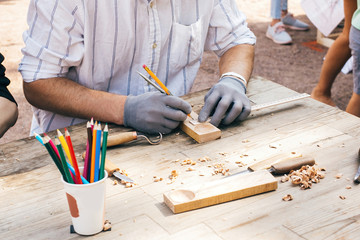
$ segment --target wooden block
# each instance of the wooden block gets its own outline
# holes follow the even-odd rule
[[[208,122],[201,123],[194,119],[198,119],[198,115],[194,112],[191,112],[191,117],[187,117],[187,118],[184,122],[180,124],[180,128],[188,135],[198,142],[198,143],[202,143],[217,139],[221,137],[221,133],[220,129],[219,129],[210,123]]]
[[[266,170],[259,171],[243,174],[239,174],[231,176],[209,183],[201,185],[195,189],[179,189],[163,194],[164,201],[169,208],[175,213],[179,213],[204,207],[226,202],[262,193],[277,189],[277,181],[273,175]]]

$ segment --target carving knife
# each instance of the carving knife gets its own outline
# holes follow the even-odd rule
[[[360,183],[360,166],[359,166],[354,178],[354,182],[358,184]],[[358,158],[360,158],[360,150],[359,148],[358,154]]]
[[[309,157],[298,157],[294,158],[289,158],[271,165],[270,168],[267,169],[270,173],[275,174],[284,174],[288,173],[292,170],[296,170],[301,168],[301,167],[305,165],[309,165],[311,166],[315,164],[315,160],[313,158]],[[251,171],[251,166],[246,170],[231,175],[228,177],[230,177],[234,175],[243,174],[249,173],[254,171],[252,169]]]
[[[107,159],[105,161],[105,168],[108,173],[109,176],[115,176],[117,178],[126,182],[130,182],[133,183],[134,181],[132,179],[125,175],[119,172],[120,169],[113,163]]]

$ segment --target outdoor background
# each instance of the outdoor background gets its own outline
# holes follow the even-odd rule
[[[237,0],[240,10],[244,12],[248,19],[248,24],[250,28],[257,36],[257,40],[253,76],[260,76],[283,85],[300,93],[311,93],[311,91],[318,81],[323,60],[328,48],[315,43],[316,39],[316,29],[306,16],[300,5],[300,0],[288,0],[288,8],[296,17],[310,25],[310,30],[302,32],[288,30],[293,39],[293,44],[284,46],[275,44],[269,39],[265,37],[265,33],[270,20],[270,0]],[[21,49],[23,46],[22,35],[23,31],[27,29],[26,18],[29,0],[0,0],[0,51],[5,57],[6,76],[10,78],[11,83],[9,88],[17,101],[19,106],[19,117],[16,125],[9,130],[0,140],[0,144],[17,139],[23,138],[28,136],[31,123],[32,113],[31,107],[24,97],[22,87],[22,79],[17,69],[21,59]],[[208,88],[219,79],[218,72],[217,57],[210,53],[205,53],[203,60],[202,66],[197,77],[197,81],[192,90],[196,91]],[[352,74],[345,75],[340,73],[335,83],[332,91],[333,97],[337,105],[340,109],[344,110],[352,93]]]

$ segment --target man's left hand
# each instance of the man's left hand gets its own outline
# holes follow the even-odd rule
[[[243,120],[247,118],[251,111],[251,107],[250,102],[248,98],[245,93],[246,91],[245,85],[235,78],[229,77],[223,77],[217,84],[212,87],[205,97],[205,103],[199,114],[198,120],[201,122],[205,122],[212,113],[212,117],[210,123],[217,127],[221,123],[225,125],[230,124],[235,121],[239,121]]]

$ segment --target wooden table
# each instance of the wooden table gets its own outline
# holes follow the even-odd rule
[[[109,149],[106,156],[126,171],[139,184],[132,188],[126,188],[122,185],[113,185],[111,178],[107,180],[106,217],[112,224],[112,230],[89,237],[99,239],[277,239],[358,239],[360,232],[360,195],[359,186],[353,184],[352,180],[359,165],[357,155],[360,144],[360,119],[311,99],[307,98],[299,101],[261,110],[252,114],[245,122],[222,129],[222,138],[211,142],[199,144],[180,131],[166,136],[160,145],[150,145],[145,141],[137,141]],[[44,148],[33,137],[0,145],[0,235],[0,239],[75,239],[83,237],[69,232],[71,221],[65,195],[58,171]],[[174,215],[163,202],[163,193],[190,184],[216,180],[224,177],[219,175],[211,175],[212,168],[207,165],[223,162],[232,174],[244,169],[234,163],[239,160],[251,164],[278,155],[289,155],[293,153],[313,156],[319,167],[326,168],[326,177],[310,189],[302,190],[289,182],[281,183],[276,191],[266,193]],[[250,83],[248,94],[251,100],[259,104],[298,94],[282,86],[256,76]],[[69,127],[77,155],[85,150],[86,132],[85,125]],[[196,112],[200,109],[204,92],[186,96]],[[181,166],[181,161],[188,158],[197,161],[194,171],[186,171],[188,166]],[[179,171],[179,176],[171,185],[168,177],[173,169]],[[288,202],[283,201],[281,197],[290,193],[294,199]],[[204,163],[196,160],[206,156],[212,160]],[[154,182],[153,176],[164,177],[164,181]],[[124,128],[112,128],[111,132],[129,130]],[[342,178],[335,178],[341,172]],[[345,196],[344,201],[338,196]]]

